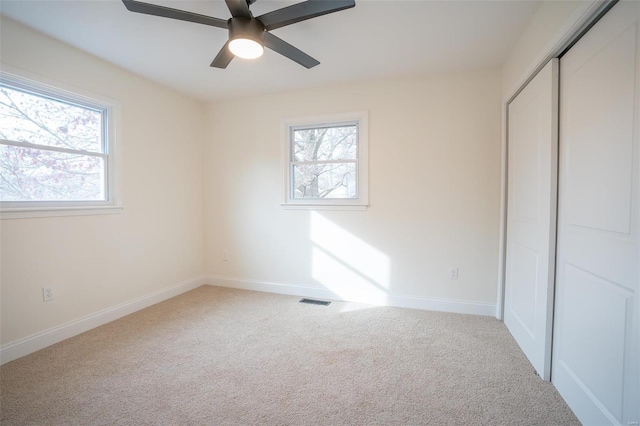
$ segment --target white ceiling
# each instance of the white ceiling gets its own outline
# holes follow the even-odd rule
[[[500,66],[525,28],[541,1],[498,0],[440,1],[357,0],[354,8],[309,20],[275,30],[274,34],[319,60],[322,64],[309,70],[269,50],[257,61],[234,59],[225,71],[208,66],[227,39],[227,30],[193,23],[129,12],[119,0],[1,0],[1,13],[15,20],[140,75],[202,100],[213,100],[355,81],[381,79]],[[231,16],[223,0],[145,0],[153,3],[226,19]],[[258,0],[250,7],[255,16],[298,2],[291,1]]]

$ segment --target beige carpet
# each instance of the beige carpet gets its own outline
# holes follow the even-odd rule
[[[502,323],[492,318],[333,302],[329,307],[300,304],[294,297],[205,286],[0,367],[1,419],[3,425],[32,424],[80,425],[106,424],[281,425],[411,425],[434,424],[469,425],[562,425],[579,423],[551,385],[538,378]]]

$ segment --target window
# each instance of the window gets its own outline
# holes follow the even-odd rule
[[[286,157],[285,207],[303,208],[360,209],[366,208],[368,199],[368,114],[364,112],[341,115],[289,120],[285,124],[287,159]]]
[[[112,122],[112,105],[66,92],[24,79],[3,74],[0,79],[0,206],[3,213],[54,210],[80,210],[112,207],[116,204]]]

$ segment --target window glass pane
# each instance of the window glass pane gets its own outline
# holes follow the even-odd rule
[[[0,138],[8,140],[78,150],[102,152],[102,115],[101,111],[75,105],[0,85]]]
[[[346,126],[305,129],[298,129],[293,131],[294,141],[294,155],[295,161],[317,161],[340,160],[351,160],[356,159],[357,151],[357,125],[348,125]]]
[[[104,175],[105,164],[103,158],[78,154],[71,154],[38,149],[0,145],[0,201],[82,201],[105,200]]]
[[[300,199],[318,198],[333,199],[340,199],[357,198],[356,169],[356,163],[331,163],[329,164],[308,164],[294,165],[293,198]]]

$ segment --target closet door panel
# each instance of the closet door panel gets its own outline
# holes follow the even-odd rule
[[[560,63],[560,137],[558,243],[552,382],[583,424],[604,424],[635,425],[639,420],[640,343],[639,290],[639,211],[638,136],[640,117],[638,109],[640,76],[638,64],[640,2],[621,1],[563,56]]]
[[[505,288],[505,324],[539,375],[546,380],[550,380],[551,342],[555,247],[557,168],[558,63],[555,58],[542,69],[520,94],[509,104],[507,230]]]

